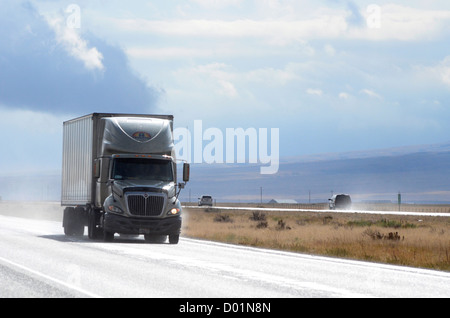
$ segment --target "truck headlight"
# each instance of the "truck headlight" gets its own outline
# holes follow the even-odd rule
[[[119,207],[113,205],[109,205],[108,208],[108,210],[114,213],[118,213],[123,214],[122,208],[121,210]]]
[[[168,213],[168,215],[176,215],[180,213],[180,209],[178,208],[172,208]]]

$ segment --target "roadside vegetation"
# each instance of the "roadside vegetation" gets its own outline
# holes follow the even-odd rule
[[[387,216],[371,214],[339,213],[285,212],[277,212],[241,211],[235,210],[219,211],[215,209],[191,209],[185,208],[184,223],[182,234],[187,237],[211,240],[235,244],[313,254],[417,267],[439,270],[450,271],[450,217],[404,216],[391,215]]]

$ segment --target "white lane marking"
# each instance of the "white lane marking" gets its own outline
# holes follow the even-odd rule
[[[430,216],[437,217],[435,216],[446,217],[450,217],[450,213],[436,213],[406,212],[384,211],[375,211],[353,210],[322,210],[304,209],[282,208],[269,208],[247,207],[225,207],[216,206],[212,207],[207,207],[211,209],[226,210],[237,210],[260,211],[264,211],[293,212],[304,212],[327,213],[350,213],[371,214],[394,215],[405,215],[426,216]],[[183,206],[183,208],[188,209],[205,209],[204,207],[192,206]]]
[[[6,259],[2,257],[0,257],[0,261],[25,271],[49,281],[50,281],[63,286],[69,289],[73,290],[77,292],[93,298],[103,298],[98,295],[91,292],[85,290],[79,287],[60,280],[49,276],[40,272],[34,270],[22,265],[16,263]]]

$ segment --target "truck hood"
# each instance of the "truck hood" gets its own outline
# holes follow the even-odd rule
[[[153,180],[114,180],[114,192],[121,195],[121,196],[127,192],[132,192],[130,191],[139,192],[153,192],[166,193],[170,197],[175,196],[175,184],[176,183],[172,182]]]

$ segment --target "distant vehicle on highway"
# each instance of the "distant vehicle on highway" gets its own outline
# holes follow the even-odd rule
[[[199,197],[198,206],[200,206],[204,205],[211,206],[213,205],[213,201],[212,197],[208,195],[205,195],[200,198]]]
[[[334,210],[338,209],[339,210],[347,210],[351,209],[352,203],[351,197],[349,195],[345,194],[336,194],[338,195],[333,195],[331,199],[329,199],[329,208],[330,210]]]

